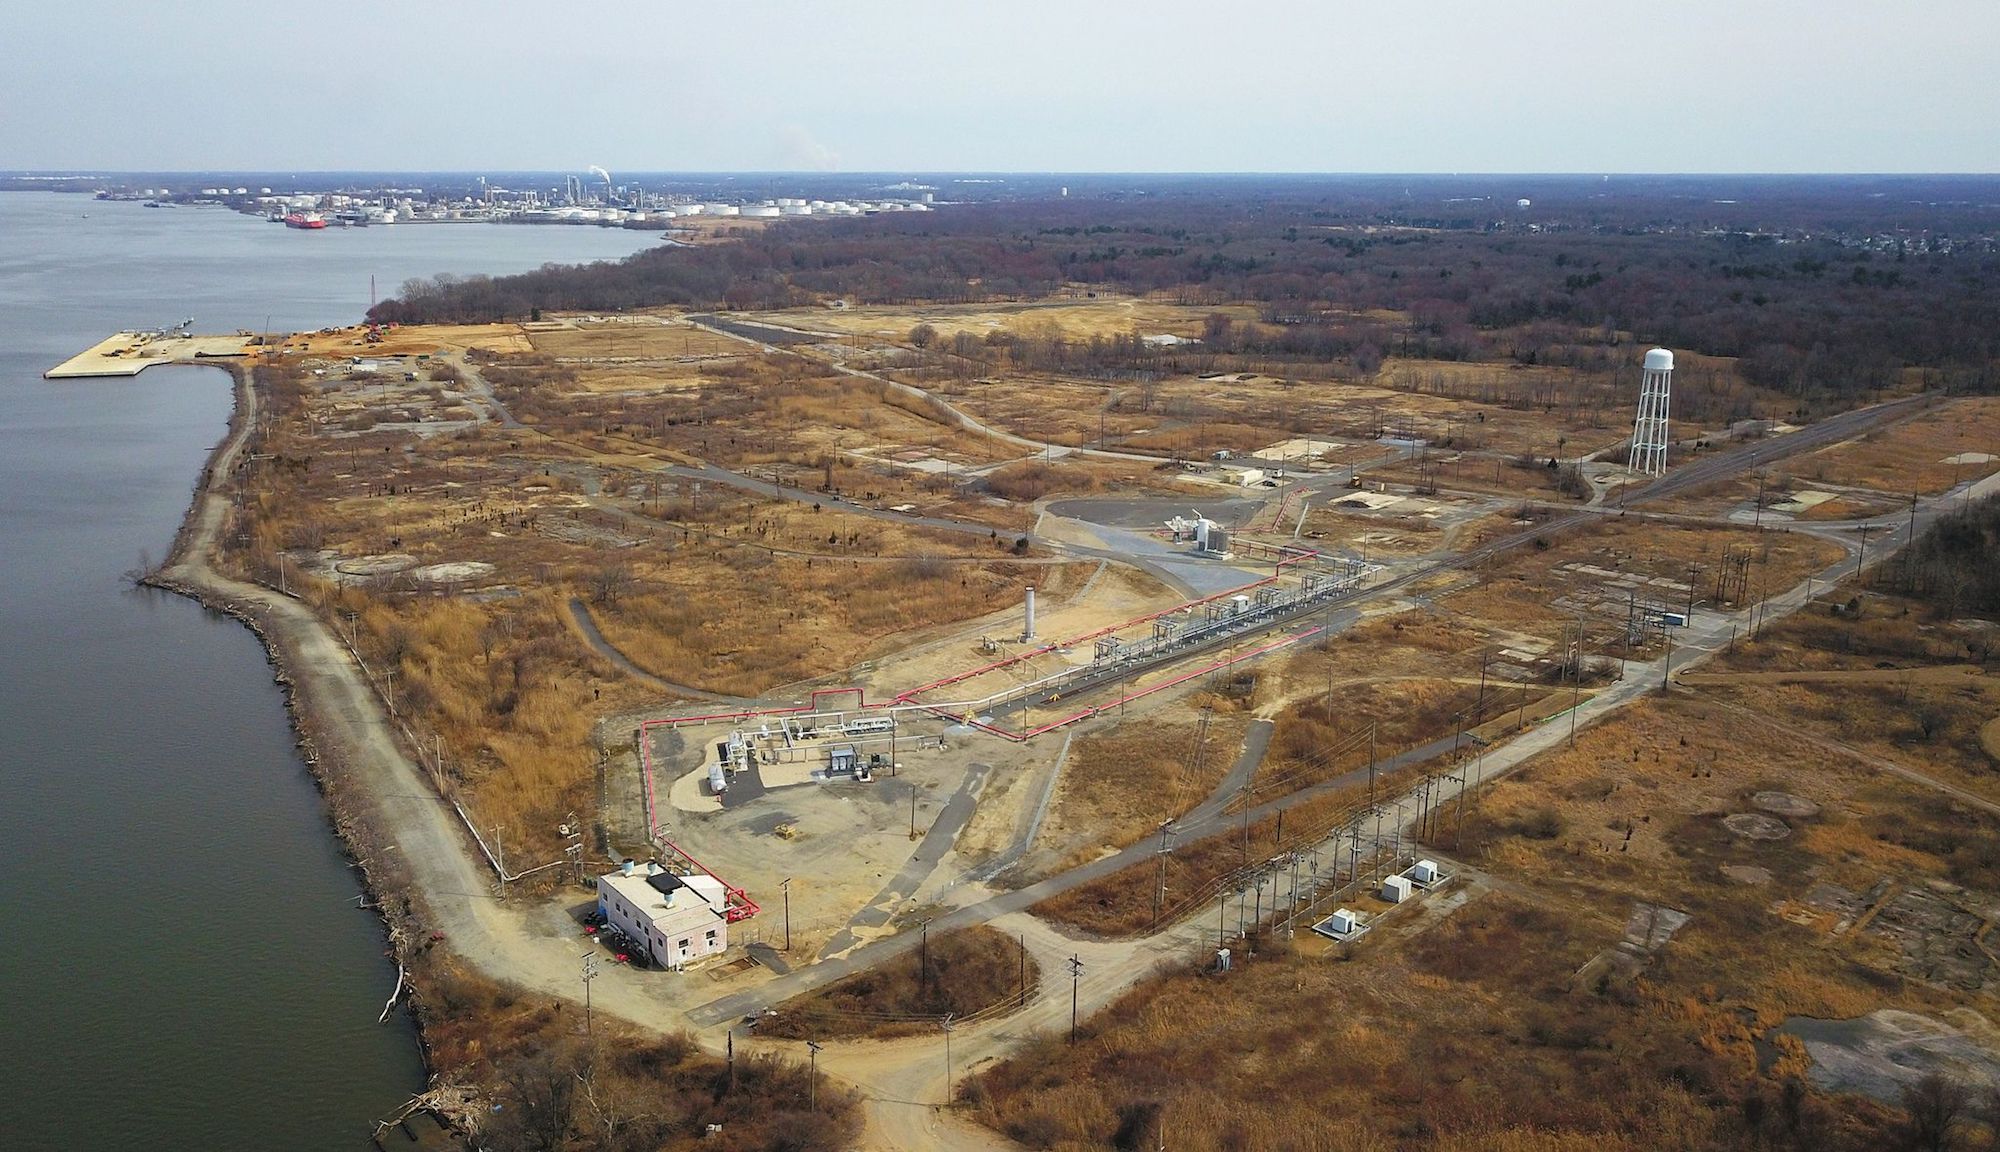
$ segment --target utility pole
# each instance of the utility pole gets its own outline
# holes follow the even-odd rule
[[[1863,524],[1860,528],[1860,544],[1855,573],[1857,577],[1861,574],[1865,558],[1867,538],[1871,525]]]
[[[1079,955],[1073,954],[1068,963],[1072,977],[1072,1019],[1069,1036],[1069,1042],[1073,1044],[1076,1037],[1078,1022],[1078,985],[1084,965]]]
[[[926,919],[920,923],[920,970],[919,975],[920,991],[927,988],[928,968],[928,925],[930,921]]]
[[[586,989],[586,1035],[589,1039],[592,1035],[591,994],[591,984],[598,974],[598,970],[595,953],[586,952],[582,958],[581,978]]]
[[[1369,760],[1368,764],[1369,784],[1369,801],[1371,805],[1376,801],[1376,774],[1377,770],[1376,739],[1377,728],[1375,723],[1371,722],[1369,730]]]
[[[1764,502],[1765,481],[1766,475],[1764,471],[1760,469],[1758,473],[1758,480],[1759,484],[1753,518],[1753,529],[1761,533],[1761,513]]]
[[[808,1040],[807,1045],[809,1052],[810,1067],[809,1074],[809,1113],[816,1112],[816,1059],[823,1046],[814,1041]]]
[[[953,1029],[953,1014],[947,1013],[939,1024],[944,1034],[947,1074],[947,1091],[943,1106],[950,1107],[955,1097],[953,1078],[953,1067],[951,1053],[951,1036]]]
[[[506,901],[506,894],[507,874],[504,865],[504,844],[502,839],[503,827],[495,825],[494,832],[495,863],[499,876],[502,902]]]
[[[789,888],[792,878],[786,877],[781,882],[781,887],[783,894],[783,912],[785,943],[784,949],[788,954],[791,950],[792,944],[789,920]]]
[[[1579,616],[1577,626],[1577,637],[1575,645],[1572,681],[1573,685],[1573,696],[1570,717],[1569,746],[1574,749],[1575,743],[1577,713],[1580,706],[1580,682],[1582,667],[1582,649],[1584,630],[1583,619]]]
[[[1025,943],[1025,933],[1021,933],[1019,939],[1019,986],[1020,990],[1019,999],[1021,1008],[1025,1008],[1027,1003],[1027,951]]]
[[[913,781],[910,793],[910,811],[909,838],[912,840],[916,839],[915,823],[917,806],[917,784]]]
[[[1162,913],[1166,888],[1166,864],[1169,851],[1169,838],[1172,822],[1171,818],[1160,825],[1160,845],[1156,852],[1159,862],[1158,880],[1155,891],[1152,922],[1153,930],[1157,931],[1160,917]]]

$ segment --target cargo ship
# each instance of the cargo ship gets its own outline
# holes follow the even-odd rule
[[[301,229],[322,229],[326,227],[326,223],[323,217],[317,212],[294,212],[285,216],[283,221],[287,227]]]

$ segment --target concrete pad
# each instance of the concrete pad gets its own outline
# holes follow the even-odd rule
[[[1786,513],[1801,513],[1838,498],[1839,494],[1812,490],[1795,493],[1790,500],[1769,506],[1774,510]]]
[[[812,774],[825,768],[823,759],[819,757],[786,763],[759,765],[759,773],[767,789],[772,789],[816,782]]]
[[[1352,507],[1357,504],[1371,511],[1378,511],[1391,507],[1404,501],[1406,497],[1399,494],[1354,490],[1327,501],[1326,508],[1340,509],[1344,506]]]
[[[147,333],[123,330],[45,372],[44,377],[50,379],[131,376],[154,364],[193,363],[208,359],[247,355],[249,336],[172,336],[156,337]]]
[[[709,794],[706,787],[707,770],[702,766],[674,780],[669,789],[669,802],[674,809],[684,812],[700,812],[713,813],[723,811],[722,797]]]
[[[1944,459],[1941,463],[1956,466],[1992,463],[2000,459],[1994,455],[1981,452],[1964,452]]]

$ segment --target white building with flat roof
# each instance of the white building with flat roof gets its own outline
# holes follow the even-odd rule
[[[598,908],[607,923],[646,950],[650,961],[665,967],[679,968],[693,960],[724,951],[727,945],[726,894],[720,881],[708,875],[676,875],[653,862],[639,868],[631,866],[598,878]]]

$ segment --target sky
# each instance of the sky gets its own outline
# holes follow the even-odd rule
[[[595,163],[616,171],[1839,172],[2000,172],[2000,4],[1992,0],[1291,0],[928,0],[738,0],[734,3],[378,0],[289,4],[242,0],[9,0],[0,6],[0,170],[580,170]]]

